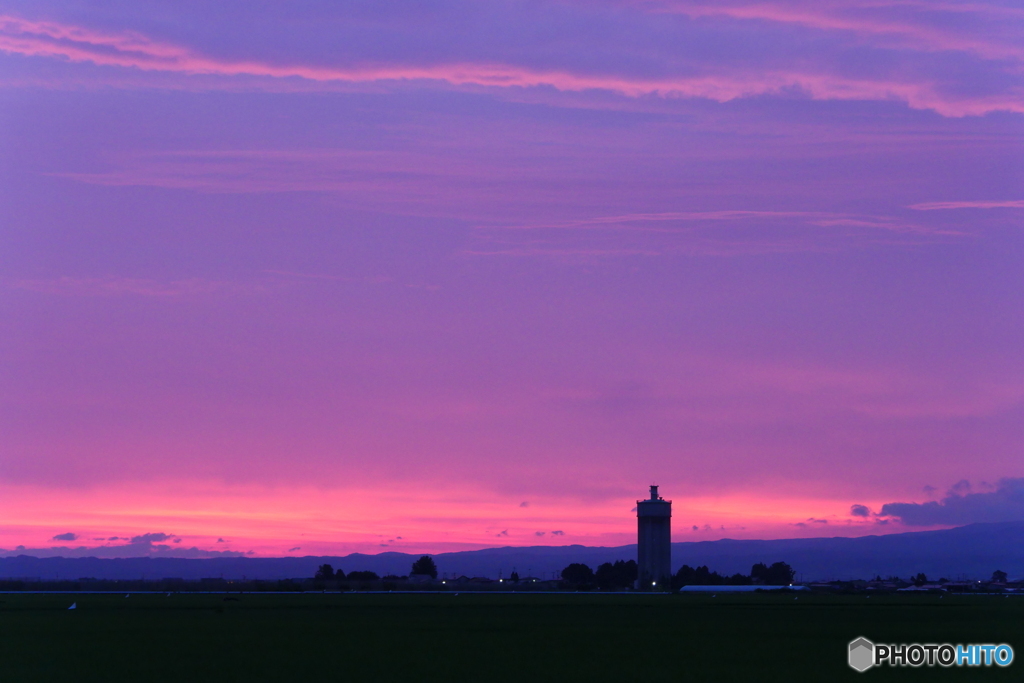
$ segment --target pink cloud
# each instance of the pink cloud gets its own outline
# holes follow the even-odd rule
[[[922,203],[911,205],[909,208],[923,211],[973,208],[978,209],[1007,208],[1024,208],[1024,200],[987,201],[981,200],[979,201],[947,201]]]
[[[1012,93],[957,97],[940,91],[931,81],[846,77],[836,73],[814,72],[805,67],[783,69],[750,67],[689,76],[675,76],[656,79],[576,72],[563,68],[537,69],[511,64],[463,61],[443,64],[329,67],[300,64],[280,65],[258,60],[224,60],[207,57],[185,47],[149,39],[135,32],[105,33],[60,23],[29,21],[8,15],[0,18],[0,51],[27,56],[62,59],[72,62],[186,75],[244,76],[277,79],[295,78],[315,82],[370,83],[416,81],[441,81],[452,85],[507,89],[516,88],[552,87],[563,92],[608,91],[629,97],[659,96],[709,99],[720,102],[760,95],[797,91],[817,100],[897,100],[919,109],[931,109],[945,116],[981,115],[993,111],[1024,112],[1024,101]]]
[[[996,20],[1024,19],[1024,10],[980,4],[961,4],[903,1],[888,2],[875,0],[835,2],[796,0],[770,0],[766,2],[705,2],[681,0],[667,0],[666,2],[640,3],[639,7],[653,7],[657,11],[677,13],[692,17],[727,17],[740,20],[755,20],[797,25],[821,31],[841,31],[898,41],[901,46],[924,51],[964,51],[989,59],[1024,59],[1024,49],[1011,33],[1004,42],[990,31],[982,40],[963,35],[963,22],[956,15],[971,14]],[[953,15],[952,22],[961,32],[930,25],[926,21],[937,14]]]

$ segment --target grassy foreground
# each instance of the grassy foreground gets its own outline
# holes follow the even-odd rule
[[[286,595],[64,595],[0,594],[0,654],[5,680],[32,681],[435,681],[796,681],[980,679],[1021,680],[1024,664],[1024,597],[914,595],[910,596],[740,595],[481,595],[438,595],[310,594]],[[1007,668],[967,668],[873,669],[860,675],[846,667],[846,644],[860,634],[876,642],[1006,642],[1014,647],[1017,660]]]

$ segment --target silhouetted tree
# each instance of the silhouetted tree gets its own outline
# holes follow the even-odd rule
[[[335,578],[335,573],[332,566],[329,564],[322,564],[317,570],[314,577],[317,580],[331,580]],[[341,578],[344,578],[343,573]]]
[[[510,580],[515,583],[518,583],[520,579],[519,574],[515,570],[511,573],[510,578]]]
[[[697,581],[701,585],[721,585],[725,580],[716,572],[712,572],[706,565],[697,568],[695,572]]]
[[[567,583],[579,588],[584,588],[593,585],[595,577],[591,568],[585,564],[579,563],[572,563],[562,570],[561,575],[562,579]]]
[[[724,582],[725,584],[730,585],[748,585],[752,583],[751,577],[738,573],[737,573],[729,577],[727,577]]]
[[[355,581],[369,581],[378,580],[379,576],[373,571],[354,571],[347,574],[347,579]]]
[[[673,591],[679,590],[685,584],[684,568],[691,571],[693,569],[687,565],[683,565],[672,578],[671,585]]]
[[[746,576],[738,575],[727,579],[716,572],[711,571],[707,566],[700,566],[695,569],[687,565],[683,565],[674,576],[672,582],[673,589],[677,589],[686,585],[720,585],[741,580],[749,582]]]
[[[411,574],[428,575],[436,579],[438,572],[435,564],[432,558],[427,555],[422,556],[412,564]]]
[[[683,586],[688,585],[694,585],[695,570],[688,565],[683,565],[676,573],[673,578],[672,585],[673,589],[677,590]]]
[[[624,561],[620,560],[613,563],[605,563],[599,566],[595,574],[598,587],[604,590],[622,589],[633,586],[638,574],[638,569],[635,560]]]
[[[1006,572],[999,570],[993,572],[991,580],[992,582],[1001,583],[1006,583],[1008,576]]]
[[[922,572],[913,577],[911,581],[915,586],[921,586],[928,582],[926,575]]]
[[[776,585],[788,585],[793,582],[796,572],[791,566],[784,562],[779,562],[774,563],[769,569],[773,579],[778,582]]]
[[[761,583],[768,585],[788,585],[792,582],[795,572],[786,562],[775,562],[770,567],[762,563],[758,563],[752,566],[750,577],[754,582]]]

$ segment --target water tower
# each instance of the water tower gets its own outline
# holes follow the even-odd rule
[[[671,579],[671,502],[658,496],[658,486],[651,485],[649,499],[637,501],[638,533],[638,587],[642,590],[658,590],[669,587]]]

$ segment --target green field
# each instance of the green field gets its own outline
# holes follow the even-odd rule
[[[226,595],[0,595],[0,679],[15,681],[330,681],[795,681],[979,679],[1023,680],[1024,659],[1008,667],[873,669],[859,675],[846,665],[846,644],[860,634],[878,642],[1007,642],[1024,658],[1024,597],[915,595],[911,596],[745,595],[623,595],[567,594],[502,595],[460,594],[350,594]]]

